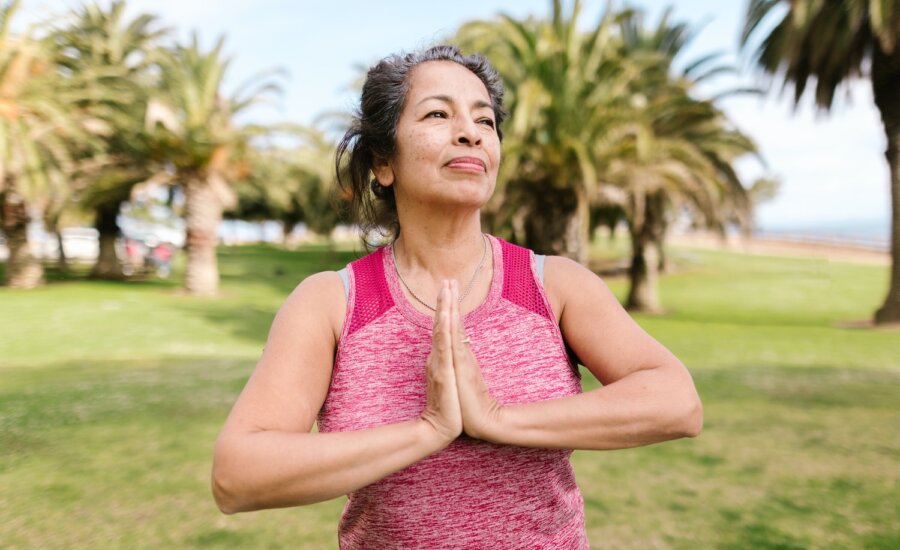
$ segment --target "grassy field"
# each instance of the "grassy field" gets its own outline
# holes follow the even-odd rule
[[[575,452],[573,461],[584,497],[590,538],[595,548],[899,548],[900,536],[900,336],[896,331],[850,328],[852,322],[868,319],[886,291],[886,267],[675,249],[669,252],[675,269],[661,281],[665,317],[635,316],[644,328],[671,349],[691,370],[704,403],[705,429],[699,438],[612,452]],[[57,277],[52,285],[33,291],[0,290],[0,548],[334,548],[342,499],[308,507],[224,516],[216,509],[209,492],[209,468],[215,437],[258,357],[275,310],[298,281],[311,272],[340,267],[355,256],[349,250],[333,253],[314,248],[289,253],[264,246],[220,249],[224,298],[215,300],[182,297],[175,280],[111,283]],[[621,298],[626,281],[611,276],[606,281]],[[597,386],[585,372],[585,390]]]

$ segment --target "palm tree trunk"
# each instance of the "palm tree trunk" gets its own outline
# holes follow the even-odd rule
[[[200,176],[186,178],[185,189],[186,259],[185,288],[188,293],[195,295],[212,296],[217,294],[219,281],[216,253],[219,226],[222,219],[223,206],[218,195],[212,185],[204,178]]]
[[[117,222],[121,201],[109,204],[100,205],[95,208],[95,227],[99,233],[99,252],[97,260],[89,277],[99,279],[116,280],[125,278],[120,259],[117,254],[115,244],[120,232]]]
[[[531,197],[529,213],[524,220],[525,246],[540,254],[546,254],[566,256],[583,264],[587,263],[588,249],[589,205],[586,192],[579,187],[574,188],[559,188],[549,184],[536,186],[530,193]]]
[[[579,185],[575,187],[576,207],[574,215],[568,220],[566,235],[567,249],[573,252],[571,257],[583,265],[587,265],[589,257],[590,241],[590,206],[586,189]]]
[[[633,311],[656,313],[660,311],[658,287],[658,249],[655,242],[649,239],[641,232],[632,232],[632,260],[629,271],[630,283],[630,289],[626,304],[626,308]]]
[[[45,209],[44,218],[44,223],[47,230],[55,235],[57,243],[57,260],[56,265],[59,272],[64,275],[69,275],[69,265],[65,251],[64,240],[60,226],[60,222],[61,212],[51,213]]]
[[[636,227],[632,219],[629,224],[632,244],[632,260],[629,272],[630,288],[625,307],[630,310],[651,313],[661,313],[662,309],[659,296],[659,276],[662,257],[662,245],[664,241],[665,225],[664,217],[665,197],[662,193],[647,196],[643,223]]]
[[[0,195],[0,212],[2,220],[2,229],[6,237],[9,254],[6,267],[5,284],[10,287],[17,288],[34,288],[44,283],[44,272],[42,263],[31,253],[27,233],[27,229],[30,219],[25,201],[8,179],[6,189]]]
[[[69,267],[65,251],[63,236],[60,229],[57,225],[54,229],[57,240],[58,253],[57,268],[62,274],[69,275]]]
[[[891,248],[892,262],[889,291],[882,306],[876,311],[874,320],[876,324],[900,323],[900,100],[900,48],[895,47],[894,51],[890,56],[876,47],[872,64],[872,81],[875,102],[880,111],[887,138],[886,158],[889,164],[892,213]]]
[[[664,247],[665,236],[668,229],[668,223],[665,218],[664,205],[660,205],[659,218],[659,224],[655,226],[654,239],[659,252],[659,262],[658,269],[661,274],[669,273],[671,270],[671,264],[670,259]]]
[[[290,243],[290,237],[297,224],[296,222],[291,219],[282,219],[282,245],[286,248]]]

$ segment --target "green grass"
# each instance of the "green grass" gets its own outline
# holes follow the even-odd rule
[[[900,439],[900,340],[896,331],[845,328],[845,323],[868,319],[888,288],[885,267],[673,249],[674,272],[663,279],[661,291],[667,316],[635,316],[642,326],[671,349],[690,368],[704,403],[705,425],[701,437],[635,449],[573,454],[573,461],[586,504],[587,525],[594,548],[900,548]],[[181,296],[177,280],[118,283],[91,282],[52,274],[53,284],[35,291],[0,290],[0,546],[7,548],[288,548],[334,548],[343,498],[307,507],[224,516],[216,510],[208,488],[213,442],[230,408],[252,370],[277,307],[296,284],[310,272],[341,267],[354,253],[307,249],[291,253],[265,247],[220,249],[224,298],[213,300]],[[621,298],[627,281],[611,277],[607,282]],[[597,386],[586,372],[585,390]],[[610,249],[597,249],[597,256],[611,255]]]

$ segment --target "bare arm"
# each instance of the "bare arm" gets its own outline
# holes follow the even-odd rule
[[[255,370],[233,408],[216,442],[212,476],[213,494],[220,509],[226,513],[309,504],[334,498],[373,483],[445,447],[459,433],[443,432],[430,406],[419,419],[351,432],[331,433],[309,433],[329,389],[335,347],[345,311],[342,283],[335,272],[327,272],[311,276],[301,283],[284,304],[274,320],[264,352]],[[447,359],[447,365],[452,380],[452,359]]]
[[[674,355],[635,323],[601,279],[578,263],[561,257],[547,257],[545,271],[546,288],[560,319],[560,327],[567,342],[592,373],[605,386],[579,395],[546,401],[504,406],[499,414],[498,424],[486,437],[492,442],[532,447],[578,449],[613,449],[635,447],[683,437],[694,437],[700,433],[703,421],[702,406],[689,372]]]

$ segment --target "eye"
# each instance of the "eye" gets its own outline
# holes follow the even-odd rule
[[[447,114],[443,111],[432,111],[432,112],[427,113],[426,118],[447,118]]]
[[[494,129],[495,125],[495,124],[493,120],[489,118],[483,118],[485,119],[481,119],[478,121],[480,124],[484,124]]]

